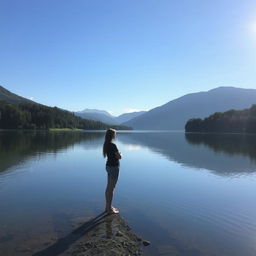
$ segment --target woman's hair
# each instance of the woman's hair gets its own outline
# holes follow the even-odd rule
[[[105,137],[105,141],[103,145],[103,155],[105,158],[107,154],[107,150],[109,145],[115,136],[116,132],[117,131],[111,128],[109,128],[106,132]]]

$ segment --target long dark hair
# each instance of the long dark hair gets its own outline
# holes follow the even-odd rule
[[[107,154],[107,150],[109,145],[115,136],[116,132],[117,131],[111,128],[109,128],[106,132],[105,136],[105,140],[103,146],[103,155],[105,158]]]

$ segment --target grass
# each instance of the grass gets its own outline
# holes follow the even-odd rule
[[[53,131],[83,131],[83,129],[73,128],[51,128],[48,130]]]

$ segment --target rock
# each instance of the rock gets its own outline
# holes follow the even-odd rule
[[[150,245],[150,241],[145,240],[142,242],[144,246],[146,246]]]
[[[124,235],[119,231],[117,231],[115,235],[120,237]]]
[[[142,243],[146,246],[151,243],[147,241],[144,241],[135,234],[132,231],[128,225],[123,218],[121,218],[120,214],[115,214],[101,217],[99,221],[91,228],[87,231],[83,230],[80,238],[63,254],[61,256],[118,256],[138,256],[142,255],[141,248]],[[86,226],[87,223],[81,224]]]

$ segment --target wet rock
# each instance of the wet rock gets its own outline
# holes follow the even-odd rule
[[[150,244],[150,242],[146,240],[145,240],[142,242],[144,246],[149,246]]]
[[[75,243],[63,254],[60,256],[121,256],[138,256],[142,255],[141,247],[142,243],[142,239],[137,236],[133,233],[128,225],[120,215],[108,215],[101,219],[100,218],[100,222],[87,232],[84,232],[83,236]],[[151,243],[147,242],[149,241],[143,241],[143,245],[146,242],[147,245]]]

